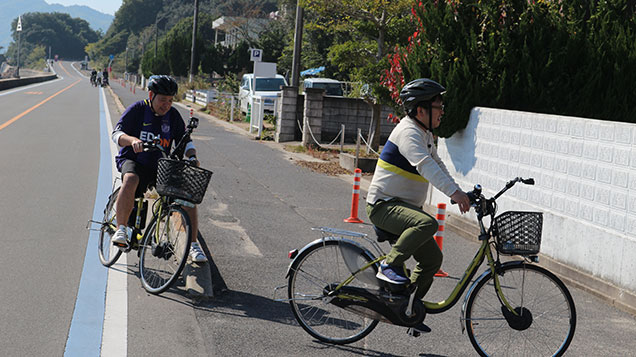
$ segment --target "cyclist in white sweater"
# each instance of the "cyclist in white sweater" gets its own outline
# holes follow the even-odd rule
[[[468,197],[450,175],[445,165],[438,156],[432,131],[439,126],[444,112],[443,99],[445,88],[435,81],[428,79],[418,79],[406,84],[399,95],[407,114],[393,130],[381,153],[367,196],[367,213],[372,223],[382,230],[399,236],[377,274],[378,278],[394,284],[405,284],[410,282],[417,285],[416,297],[421,299],[431,287],[434,275],[441,266],[443,255],[433,237],[438,228],[436,219],[422,210],[429,183],[458,203],[461,213],[469,211],[470,205]],[[418,262],[409,279],[403,268],[404,262],[412,256]]]

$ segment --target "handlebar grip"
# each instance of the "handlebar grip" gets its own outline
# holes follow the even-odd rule
[[[535,183],[534,179],[533,178],[529,178],[527,179],[522,179],[522,182],[525,184],[530,185],[534,185]]]

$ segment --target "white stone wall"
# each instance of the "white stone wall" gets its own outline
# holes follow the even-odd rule
[[[536,186],[518,184],[498,200],[500,213],[509,210],[532,210],[545,212],[541,252],[559,261],[632,291],[636,291],[636,125],[616,122],[484,108],[473,108],[467,129],[450,138],[440,140],[439,153],[451,172],[463,189],[470,190],[476,182],[482,185],[487,196],[491,196],[504,186],[505,182],[518,176],[535,178]],[[430,203],[448,202],[448,198],[436,190],[432,190]],[[449,206],[449,211],[460,214],[456,207]]]

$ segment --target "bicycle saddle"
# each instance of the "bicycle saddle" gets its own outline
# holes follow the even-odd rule
[[[376,233],[377,237],[377,241],[380,242],[388,241],[391,245],[395,244],[399,236],[386,231],[374,225],[373,227]]]

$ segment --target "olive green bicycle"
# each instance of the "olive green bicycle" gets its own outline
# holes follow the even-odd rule
[[[419,335],[414,326],[421,324],[427,314],[437,314],[447,311],[457,303],[467,288],[461,312],[462,330],[467,332],[472,345],[480,355],[533,356],[561,356],[571,343],[576,328],[576,309],[571,295],[564,283],[551,272],[537,265],[541,238],[542,212],[506,212],[496,217],[496,199],[518,182],[534,185],[534,179],[516,178],[492,198],[485,198],[479,185],[467,193],[476,212],[480,230],[479,240],[481,244],[474,258],[447,299],[439,302],[422,301],[415,298],[414,285],[400,288],[377,279],[376,274],[385,255],[377,243],[361,233],[322,227],[318,229],[323,237],[289,254],[292,261],[287,272],[287,298],[278,301],[289,301],[294,316],[304,330],[321,341],[337,344],[353,343],[367,336],[380,321],[407,327],[410,334]],[[376,229],[379,241],[395,242],[398,236]],[[471,284],[473,278],[485,259],[488,268]],[[364,239],[377,251],[377,255],[353,239]],[[505,262],[500,261],[500,254],[519,257]],[[482,220],[490,215],[490,225],[487,229]]]

